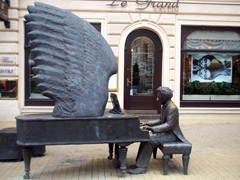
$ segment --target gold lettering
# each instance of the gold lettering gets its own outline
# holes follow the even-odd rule
[[[121,4],[122,7],[125,7],[127,5],[127,1],[123,1]]]
[[[136,3],[139,5],[145,5],[145,7],[141,8],[135,8],[139,10],[143,10],[147,8],[148,8],[152,1],[153,0],[143,0],[145,1],[136,0]]]
[[[174,7],[178,8],[179,6],[179,0],[176,1],[178,2],[174,3],[173,3],[172,7],[174,8]]]
[[[111,4],[107,4],[105,5],[112,6],[119,6],[119,4],[114,4],[116,0],[112,0],[112,3]]]
[[[147,9],[150,5],[154,8],[178,8],[179,6],[179,0],[175,0],[175,3],[174,1],[170,2],[162,1],[146,0],[135,0],[135,3],[140,6],[142,7],[135,8],[138,10],[142,10]],[[107,4],[105,5],[112,6],[117,6],[121,5],[121,7],[123,7],[127,6],[128,2],[127,0],[122,0],[122,2],[120,3],[115,2],[118,0],[111,0],[113,1],[109,4]],[[132,2],[134,1],[129,1]]]

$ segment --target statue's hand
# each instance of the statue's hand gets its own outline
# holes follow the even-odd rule
[[[150,130],[149,129],[148,130],[149,126],[145,126],[147,125],[139,127],[142,129],[140,130],[146,131]]]
[[[148,127],[147,129],[152,131],[152,133],[155,133],[153,134],[157,133],[159,132],[157,132],[155,127]]]
[[[148,126],[148,122],[140,122],[140,126]]]
[[[153,127],[149,126],[147,126],[146,129],[150,131],[152,131]]]
[[[141,126],[141,130],[148,131],[152,131],[152,133],[159,133],[157,132],[156,132],[156,128],[149,126]]]

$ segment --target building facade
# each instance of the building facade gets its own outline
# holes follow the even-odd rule
[[[171,88],[174,94],[173,100],[179,108],[180,118],[190,122],[197,119],[203,122],[216,119],[240,120],[240,1],[206,0],[199,1],[195,0],[169,0],[165,1],[145,0],[111,0],[107,1],[101,0],[93,0],[51,1],[39,0],[38,2],[46,3],[69,11],[86,20],[99,30],[114,52],[118,66],[118,74],[111,77],[109,84],[109,93],[113,92],[117,95],[122,108],[131,112],[157,113],[159,106],[156,95],[156,89],[160,86],[166,86]],[[51,112],[53,108],[53,102],[41,95],[32,79],[34,75],[30,68],[34,65],[34,56],[31,51],[26,32],[24,15],[28,13],[27,6],[33,5],[35,1],[23,0],[11,0],[8,12],[8,18],[10,22],[10,28],[6,28],[3,22],[0,22],[0,80],[1,84],[0,105],[0,119],[2,123],[6,121],[14,122],[16,115],[22,114]],[[112,108],[110,98],[106,108]]]

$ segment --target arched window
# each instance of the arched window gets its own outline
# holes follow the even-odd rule
[[[181,57],[182,61],[181,72],[181,98],[180,107],[240,107],[240,28],[211,27],[187,26],[182,26],[182,42]]]

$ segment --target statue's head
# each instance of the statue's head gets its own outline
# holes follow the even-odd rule
[[[157,96],[161,104],[165,104],[167,101],[171,100],[171,99],[173,96],[173,94],[170,88],[166,87],[159,87],[157,90]]]

